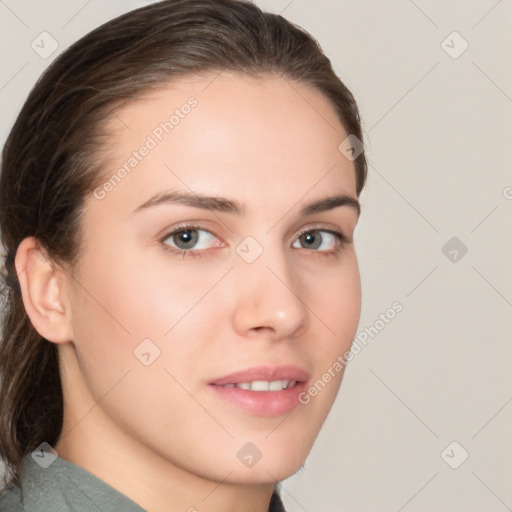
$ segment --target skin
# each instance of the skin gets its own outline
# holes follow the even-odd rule
[[[82,251],[78,267],[71,270],[53,263],[30,237],[21,242],[16,261],[25,307],[35,328],[48,340],[58,344],[64,392],[64,429],[55,448],[60,456],[80,465],[151,512],[187,510],[214,511],[267,511],[274,484],[301,468],[337,395],[343,372],[339,372],[308,404],[296,407],[291,414],[271,417],[254,415],[213,395],[205,384],[213,379],[260,364],[294,364],[309,371],[311,385],[351,346],[359,320],[361,300],[360,279],[353,237],[359,213],[348,205],[300,218],[298,211],[315,200],[338,193],[356,198],[354,165],[337,150],[347,135],[329,101],[313,88],[272,76],[258,78],[223,73],[179,80],[120,110],[109,122],[110,143],[103,150],[107,179],[142,145],[154,128],[193,95],[199,103],[103,200],[88,196],[82,220]],[[233,199],[244,204],[244,215],[167,204],[132,212],[156,193],[171,189]],[[180,255],[164,250],[173,242],[160,240],[180,223],[198,224],[212,234],[191,251],[202,256]],[[298,240],[301,228],[341,231],[350,240],[335,254],[333,238],[323,232],[323,244],[315,250]],[[246,263],[235,249],[246,236],[252,236],[264,251],[253,263]],[[148,337],[160,350],[160,356],[147,367],[133,355],[137,346]],[[249,469],[235,455],[249,441],[258,447],[263,457]]]

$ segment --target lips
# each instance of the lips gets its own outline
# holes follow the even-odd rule
[[[216,379],[208,383],[207,389],[217,398],[248,413],[261,417],[274,417],[289,413],[294,409],[301,405],[299,397],[305,390],[310,374],[305,370],[293,365],[281,365],[279,366],[259,366],[232,373]]]
[[[246,370],[237,371],[209,382],[209,384],[218,386],[235,385],[244,383],[248,383],[264,381],[268,382],[283,381],[294,381],[301,384],[309,379],[309,373],[305,370],[293,365],[281,365],[279,366],[263,366],[253,367]]]

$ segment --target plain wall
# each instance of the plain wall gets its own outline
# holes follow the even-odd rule
[[[363,211],[355,236],[363,287],[363,308],[358,334],[361,348],[348,367],[336,402],[303,469],[283,483],[281,492],[288,512],[320,511],[387,512],[473,511],[500,512],[512,507],[512,380],[510,376],[512,357],[512,77],[512,2],[491,0],[411,1],[261,0],[255,3],[304,27],[315,36],[358,101],[362,114],[370,164],[368,185],[361,198]],[[36,2],[6,0],[0,3],[0,103],[2,115],[0,137],[2,144],[33,84],[51,60],[76,39],[113,16],[149,2],[82,0]],[[46,60],[35,52],[30,43],[45,30],[58,42],[58,50]],[[404,308],[391,319],[388,310],[396,301]]]

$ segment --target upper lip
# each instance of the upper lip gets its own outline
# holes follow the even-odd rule
[[[246,382],[259,381],[294,380],[298,382],[306,382],[309,378],[309,373],[303,369],[293,365],[284,365],[274,366],[266,365],[253,367],[240,371],[234,372],[209,382],[209,384],[219,385],[234,384]]]

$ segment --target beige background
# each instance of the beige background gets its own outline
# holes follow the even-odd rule
[[[359,332],[374,326],[368,343],[349,365],[339,397],[302,471],[283,483],[282,493],[288,512],[317,511],[391,512],[470,511],[499,512],[512,509],[512,382],[511,375],[512,338],[512,65],[512,1],[508,0],[414,0],[363,1],[259,0],[258,5],[282,14],[314,34],[361,105],[370,163],[368,186],[362,196],[363,211],[356,238],[363,283],[363,309]],[[0,139],[2,143],[33,83],[51,60],[64,48],[97,25],[122,12],[149,2],[84,0],[58,1],[4,0],[0,2],[0,102],[2,115]],[[60,47],[49,59],[42,59],[31,47],[31,42],[44,30],[51,34]],[[404,309],[383,327],[376,321],[397,300]]]

